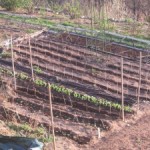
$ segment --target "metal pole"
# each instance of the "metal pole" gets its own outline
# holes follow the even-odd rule
[[[52,127],[53,141],[53,146],[54,150],[56,150],[55,136],[54,127],[53,113],[52,104],[52,100],[51,96],[52,98],[51,93],[51,88],[50,83],[48,83],[48,87],[49,99],[50,109],[51,121]]]
[[[17,89],[16,84],[16,75],[15,70],[14,57],[13,44],[12,35],[11,37],[11,49],[12,61],[12,65],[13,73],[14,83],[15,91]]]
[[[122,97],[121,95],[122,99],[122,116],[123,122],[125,120],[124,113],[124,84],[123,71],[123,63],[124,61],[122,57],[121,58],[121,89]]]
[[[140,98],[140,94],[141,82],[141,75],[142,61],[142,52],[140,52],[140,58],[139,71],[139,77],[138,90],[138,97],[137,101],[138,105],[138,111],[139,109]]]

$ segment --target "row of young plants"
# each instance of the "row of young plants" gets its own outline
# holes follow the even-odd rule
[[[51,89],[59,93],[61,93],[65,94],[69,96],[73,96],[75,98],[79,100],[91,102],[90,103],[97,105],[95,106],[102,106],[116,109],[117,110],[121,110],[122,108],[121,104],[109,101],[105,99],[101,98],[96,98],[96,97],[85,94],[82,94],[72,90],[73,89],[66,88],[66,87],[54,84],[50,84]],[[43,80],[41,79],[35,79],[34,82],[35,85],[42,87],[48,87],[49,84]],[[27,74],[23,73],[17,73],[16,76],[16,78],[23,80],[27,80],[31,79]],[[0,68],[0,72],[3,73],[5,73],[9,75],[13,76],[13,72],[5,68]],[[132,112],[132,110],[130,106],[124,106],[125,113],[126,112]]]
[[[23,134],[24,135],[30,138],[36,138],[42,142],[47,143],[53,142],[51,141],[53,140],[52,136],[49,136],[46,129],[45,128],[41,126],[42,127],[31,127],[31,125],[27,123],[18,123],[20,124],[16,123],[18,124],[12,122],[8,122],[7,124],[8,128],[16,132],[16,134],[20,136],[21,135]]]

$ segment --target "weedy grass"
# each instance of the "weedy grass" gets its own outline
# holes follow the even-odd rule
[[[33,18],[25,17],[10,15],[4,14],[0,14],[0,18],[11,19],[9,20],[14,20],[22,22],[27,23],[38,25],[46,27],[51,28],[54,30],[55,30],[55,26],[57,25],[56,23],[51,21],[48,19],[40,17],[36,18],[37,17]],[[96,36],[99,38],[103,40],[106,40],[119,43],[121,42],[123,44],[130,45],[128,46],[133,46],[139,48],[146,49],[144,48],[149,48],[149,45],[144,45],[146,44],[138,41],[134,41],[130,39],[126,38],[122,38],[108,34],[104,33],[106,34],[99,34],[99,36]],[[75,27],[79,27],[79,25],[71,22],[65,22],[61,24],[65,26]],[[111,26],[107,20],[105,18],[104,21],[103,20],[102,25],[108,26],[109,27]],[[80,28],[87,29],[87,28],[81,25],[80,24]],[[91,34],[88,36],[93,36],[93,35],[92,31]],[[143,37],[145,36],[141,37],[141,38],[145,38]],[[103,32],[103,27],[102,30]],[[110,29],[113,30],[115,29]],[[30,32],[29,30],[28,32]]]
[[[33,127],[35,128],[31,127],[28,123],[16,124],[12,123],[14,122],[8,122],[7,124],[10,129],[15,131],[18,136],[22,136],[32,138],[36,138],[42,142],[47,143],[53,142],[52,141],[52,137],[50,136],[49,138],[47,131],[44,127]]]
[[[0,54],[0,58],[11,58],[11,53],[8,52],[4,52]]]

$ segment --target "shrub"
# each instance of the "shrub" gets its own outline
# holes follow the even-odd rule
[[[14,10],[19,7],[21,6],[22,1],[20,0],[0,0],[0,6],[2,7],[7,9],[5,10]]]
[[[22,0],[22,5],[21,3],[22,8],[26,9],[28,13],[33,13],[34,11],[34,5],[33,0]]]
[[[18,8],[24,8],[25,9],[29,12],[33,12],[33,7],[34,9],[33,4],[33,0],[0,0],[0,6],[6,9],[7,10],[12,11],[10,10],[14,10]]]
[[[51,1],[49,0],[50,8],[54,11],[52,12],[59,13],[63,11],[63,6],[59,4],[56,2]]]
[[[75,19],[80,17],[81,13],[80,9],[80,5],[79,1],[76,1],[76,3],[69,3],[69,2],[65,4],[64,8],[68,14],[69,16],[70,14],[71,19]]]

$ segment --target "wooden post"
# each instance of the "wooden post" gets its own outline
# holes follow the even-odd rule
[[[101,19],[101,5],[99,1],[98,3],[98,7],[99,5],[98,10],[99,14],[98,15],[99,23],[98,21],[99,25],[99,31],[101,28],[101,23],[100,25]]]
[[[13,73],[14,83],[15,91],[17,89],[16,84],[16,75],[15,70],[14,57],[13,44],[13,40],[11,35],[11,49],[12,61],[12,65]]]
[[[99,127],[98,129],[98,139],[102,138],[101,137],[101,132]]]
[[[139,77],[138,90],[138,97],[137,102],[138,108],[137,109],[139,110],[140,97],[140,93],[141,83],[141,74],[142,60],[142,52],[140,52],[140,57],[139,70]]]
[[[93,9],[94,11],[93,0],[91,2],[91,28],[93,32],[94,28],[94,23],[93,12],[94,12]]]
[[[29,35],[29,44],[30,56],[30,61],[31,69],[32,79],[34,82],[34,76],[33,65],[32,54],[31,43],[31,39]]]
[[[123,65],[124,61],[122,57],[121,58],[121,89],[122,97],[121,95],[122,101],[122,120],[124,121],[125,120],[124,115],[124,84],[123,71]]]
[[[53,146],[54,150],[56,150],[55,137],[54,126],[53,115],[52,104],[52,100],[51,96],[52,98],[51,94],[51,90],[50,83],[48,83],[48,87],[49,99],[50,108],[51,122],[52,127],[53,141]]]

